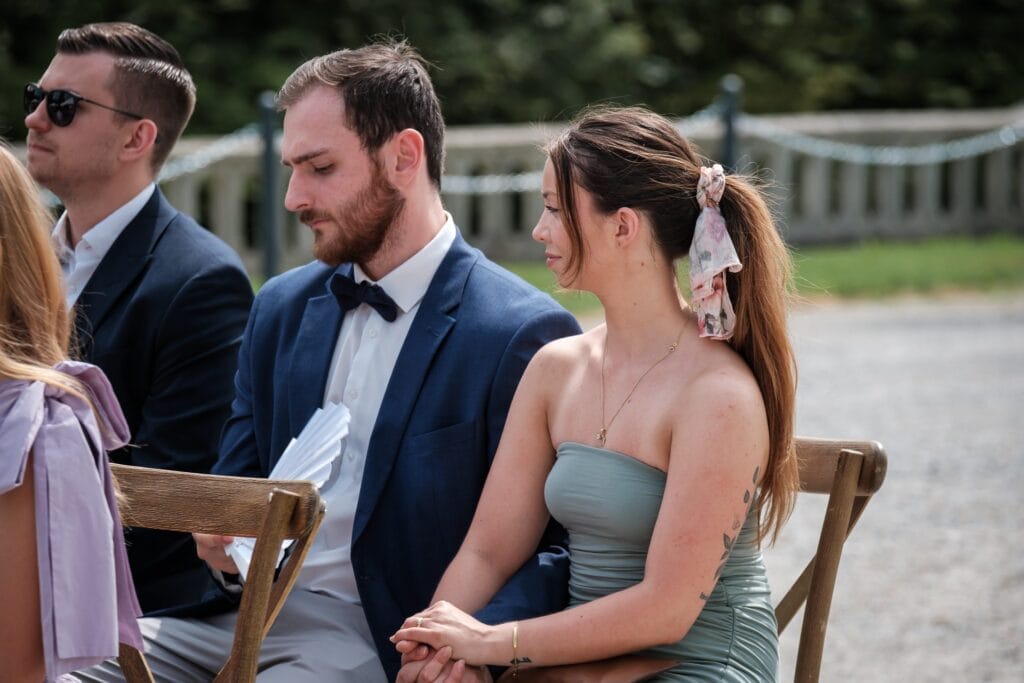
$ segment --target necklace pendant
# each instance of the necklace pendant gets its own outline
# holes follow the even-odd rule
[[[607,434],[607,428],[602,427],[598,433],[596,434],[596,438],[600,446],[604,447],[605,443]]]

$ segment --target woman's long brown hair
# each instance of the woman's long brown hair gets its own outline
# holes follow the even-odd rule
[[[568,270],[573,277],[579,274],[585,250],[575,197],[577,185],[589,193],[600,211],[608,213],[627,206],[641,211],[650,218],[656,240],[670,264],[688,253],[700,207],[695,196],[702,161],[694,149],[669,120],[643,108],[599,108],[587,110],[545,148],[555,172],[560,208],[573,248]],[[736,315],[734,335],[728,343],[743,357],[758,382],[766,410],[770,438],[768,462],[755,503],[760,514],[759,536],[774,539],[792,509],[799,480],[793,444],[796,380],[795,357],[787,334],[786,311],[790,290],[789,253],[777,230],[765,197],[751,179],[729,174],[720,208],[743,267],[739,273],[727,273],[727,283]]]

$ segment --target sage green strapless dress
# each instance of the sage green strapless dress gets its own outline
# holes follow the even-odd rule
[[[556,462],[545,483],[545,498],[551,514],[568,530],[570,558],[570,608],[631,586],[642,581],[648,548],[663,496],[667,474],[625,454],[572,442],[559,445]],[[696,681],[761,682],[777,680],[778,662],[777,628],[762,556],[756,545],[756,517],[750,514],[742,528],[714,590],[697,619],[683,639],[671,645],[653,648],[645,652],[679,659],[682,664],[657,678],[661,681]]]

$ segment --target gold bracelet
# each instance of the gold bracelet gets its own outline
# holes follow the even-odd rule
[[[518,630],[519,626],[517,621],[513,626],[512,635],[512,645],[513,655],[512,660],[513,670],[512,679],[518,679],[519,667],[519,660],[517,655],[518,639]]]

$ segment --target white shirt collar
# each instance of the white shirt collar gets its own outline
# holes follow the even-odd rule
[[[138,214],[149,200],[155,190],[155,183],[149,183],[142,191],[87,231],[79,241],[90,245],[97,261],[101,260],[121,233]],[[63,256],[79,251],[77,246],[73,251],[67,239],[67,212],[65,211],[58,220],[52,233],[63,263],[68,260]]]
[[[445,210],[446,221],[440,230],[427,245],[377,282],[395,302],[403,314],[407,313],[422,300],[437,270],[447,253],[456,236],[456,229],[452,216]],[[353,278],[357,283],[368,280],[373,282],[361,269],[358,265],[354,265]]]

